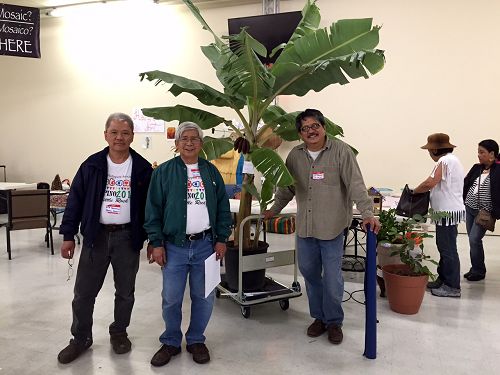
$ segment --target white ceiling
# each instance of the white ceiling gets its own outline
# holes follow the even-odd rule
[[[8,4],[15,5],[39,8],[52,8],[54,7],[88,2],[94,0],[0,0],[0,2]],[[222,6],[237,5],[255,3],[261,3],[263,0],[193,0],[194,3],[200,6],[205,5]],[[164,3],[178,4],[183,2],[180,0],[159,0],[159,2]],[[117,0],[110,0],[115,1]]]

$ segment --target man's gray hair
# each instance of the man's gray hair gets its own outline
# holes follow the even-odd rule
[[[193,122],[186,121],[181,123],[176,130],[175,136],[175,140],[177,143],[181,137],[183,133],[184,132],[188,130],[197,130],[199,138],[203,141],[203,131],[199,125]]]
[[[106,121],[105,126],[105,130],[109,130],[108,129],[112,121],[116,121],[125,122],[130,126],[132,133],[134,130],[134,124],[132,118],[128,115],[124,113],[117,112],[110,115]]]

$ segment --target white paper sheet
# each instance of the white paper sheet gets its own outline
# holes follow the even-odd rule
[[[215,251],[212,255],[205,260],[205,299],[209,295],[220,282],[221,281],[220,272],[220,261],[216,259],[216,254]]]

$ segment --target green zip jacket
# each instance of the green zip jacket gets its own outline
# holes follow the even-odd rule
[[[183,246],[186,240],[187,194],[187,167],[180,157],[175,157],[156,168],[153,173],[150,184],[146,203],[145,222],[144,227],[147,233],[151,245],[155,247],[163,246],[163,240],[173,243],[177,246]],[[226,243],[231,231],[232,219],[229,202],[222,177],[216,167],[204,159],[198,157],[198,165],[205,189],[207,206],[214,242]]]

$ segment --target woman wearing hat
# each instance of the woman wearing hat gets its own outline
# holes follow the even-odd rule
[[[464,170],[458,158],[451,153],[456,146],[450,143],[448,135],[443,133],[431,134],[427,139],[427,144],[420,148],[428,150],[430,156],[436,163],[429,177],[414,190],[415,194],[430,191],[430,205],[435,211],[448,213],[447,217],[435,223],[436,227],[436,243],[440,256],[439,264],[437,269],[438,277],[436,281],[428,283],[428,287],[433,295],[443,297],[460,297],[460,263],[457,248],[457,224],[465,220],[465,209],[463,201]]]
[[[485,209],[496,219],[500,219],[500,175],[499,146],[494,140],[489,139],[481,141],[478,145],[478,155],[479,163],[473,165],[465,178],[464,183],[463,197],[466,209],[466,224],[469,240],[471,264],[471,269],[463,276],[470,281],[478,281],[485,278],[486,270],[484,259],[484,250],[482,240],[485,234],[486,229],[475,223],[475,218],[480,209]]]

